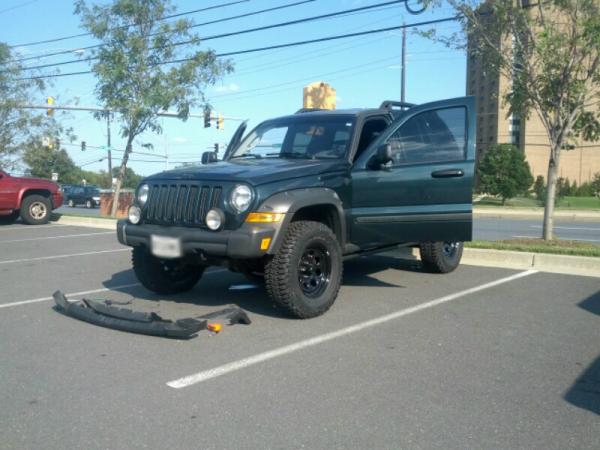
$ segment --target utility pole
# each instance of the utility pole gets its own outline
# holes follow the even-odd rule
[[[111,112],[107,110],[107,150],[108,166],[108,170],[111,186],[112,188],[112,180],[113,176],[112,171],[112,165],[111,142],[111,132],[110,125],[111,117],[110,119]]]
[[[405,102],[405,77],[406,55],[406,29],[405,26],[402,30],[402,42],[401,65],[401,102]]]

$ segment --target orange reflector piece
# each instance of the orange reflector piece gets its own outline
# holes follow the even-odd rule
[[[222,325],[217,323],[210,323],[207,325],[207,329],[210,331],[215,333],[219,333],[222,329]]]
[[[274,223],[281,222],[286,214],[282,213],[264,213],[252,212],[247,215],[246,222],[253,223]]]
[[[260,249],[263,250],[267,250],[269,247],[271,240],[271,238],[264,238],[261,240]]]

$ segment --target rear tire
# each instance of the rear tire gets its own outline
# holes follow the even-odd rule
[[[175,294],[189,291],[195,286],[202,276],[206,267],[199,265],[193,265],[185,263],[182,259],[168,260],[163,260],[153,256],[145,247],[134,247],[132,253],[132,262],[135,275],[143,286],[151,291],[160,294]]]
[[[420,244],[420,252],[422,264],[427,271],[438,273],[447,273],[451,272],[457,268],[461,259],[463,251],[463,242],[427,242]]]
[[[87,199],[85,205],[87,209],[91,209],[93,206],[93,205],[92,201],[88,199],[88,201]]]
[[[24,222],[30,225],[39,225],[48,223],[52,208],[50,200],[46,197],[39,195],[29,195],[23,199],[21,204],[20,215]]]
[[[297,221],[290,224],[284,239],[278,251],[265,266],[265,281],[267,291],[273,300],[289,312],[292,316],[302,319],[315,317],[323,314],[330,308],[336,299],[341,283],[343,268],[342,254],[339,242],[333,232],[322,223],[310,221]]]
[[[73,200],[71,199],[69,199],[68,202],[68,206],[72,208],[75,207],[75,204]]]

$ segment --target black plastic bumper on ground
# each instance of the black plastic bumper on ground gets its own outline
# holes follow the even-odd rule
[[[56,291],[53,295],[56,305],[61,311],[70,316],[89,323],[113,329],[141,334],[180,339],[188,339],[193,337],[200,331],[207,328],[207,320],[183,319],[175,321],[166,320],[154,313],[135,312],[127,309],[113,307],[105,304],[84,299],[80,302],[69,302],[61,291]]]
[[[125,220],[119,220],[117,226],[117,236],[120,243],[130,246],[144,246],[150,249],[152,235],[175,237],[181,240],[182,249],[184,254],[189,254],[197,252],[201,252],[207,255],[237,258],[259,258],[268,252],[260,249],[262,239],[274,236],[276,230],[274,226],[254,225],[244,224],[239,230],[224,230],[216,232],[194,228],[186,227],[151,225],[147,224],[139,225],[134,225]]]

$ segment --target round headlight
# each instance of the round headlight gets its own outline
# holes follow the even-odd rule
[[[128,218],[130,222],[130,223],[135,224],[134,225],[139,223],[141,218],[141,209],[137,206],[133,205],[132,207],[131,205],[128,211]]]
[[[219,230],[222,226],[224,222],[225,218],[224,214],[221,210],[217,209],[212,209],[208,211],[205,220],[206,224],[209,229],[215,231]]]
[[[138,203],[143,207],[146,202],[148,198],[149,191],[149,187],[147,184],[143,184],[138,188],[137,197]]]
[[[245,185],[237,185],[233,190],[231,194],[230,202],[233,207],[240,213],[247,210],[250,206],[253,197],[253,193],[250,187]]]

